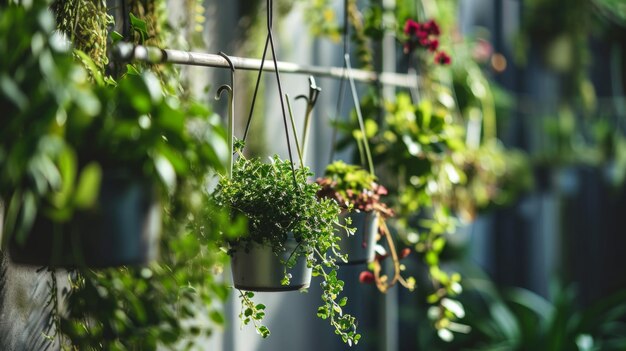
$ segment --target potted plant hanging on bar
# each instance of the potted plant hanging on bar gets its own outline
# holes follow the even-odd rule
[[[336,161],[326,167],[325,177],[317,179],[317,183],[322,187],[318,194],[319,198],[330,198],[337,202],[342,208],[341,221],[355,229],[353,237],[348,235],[352,233],[348,230],[345,235],[341,235],[340,248],[341,253],[347,254],[347,264],[359,264],[373,262],[375,255],[375,247],[377,239],[380,216],[387,217],[394,213],[380,200],[381,196],[386,195],[387,191],[384,187],[376,182],[376,177],[358,166],[346,164],[342,161]]]
[[[90,81],[84,68],[73,61],[69,48],[53,36],[54,22],[50,14],[43,9],[40,16],[28,16],[26,8],[16,6],[7,8],[8,23],[21,23],[17,27],[0,28],[0,32],[22,30],[1,43],[10,54],[2,57],[0,67],[11,89],[0,97],[6,118],[0,119],[0,197],[4,202],[3,248],[8,249],[11,259],[18,263],[62,267],[101,267],[145,263],[156,257],[161,221],[160,199],[174,188],[178,177],[185,176],[192,157],[196,161],[218,155],[200,155],[204,145],[201,139],[192,137],[187,114],[164,97],[157,78],[148,74],[140,74],[131,67],[126,75],[117,82],[107,81],[95,74]],[[83,61],[89,65],[89,57],[81,56]]]
[[[230,209],[233,215],[239,215],[247,219],[248,233],[235,239],[227,240],[228,251],[232,259],[232,275],[235,288],[242,290],[271,292],[301,290],[309,287],[312,276],[322,277],[322,304],[317,310],[318,317],[329,320],[335,331],[343,340],[351,345],[359,341],[360,335],[356,333],[356,319],[341,310],[347,301],[347,297],[339,298],[344,283],[337,278],[337,261],[346,259],[339,253],[338,238],[335,229],[339,222],[340,207],[335,201],[328,199],[318,199],[316,195],[320,188],[317,183],[307,182],[307,178],[313,175],[307,167],[293,169],[292,162],[273,156],[267,164],[258,159],[246,159],[239,150],[238,157],[234,164],[232,177],[223,176],[213,194],[216,204]],[[248,292],[240,295],[242,299],[242,320],[246,325],[252,318],[260,334],[264,337],[269,336],[269,330],[256,322],[264,317],[264,305],[255,305],[250,299],[254,293]]]
[[[231,209],[234,215],[241,215],[248,220],[248,234],[228,242],[229,252],[232,257],[233,280],[236,288],[244,290],[259,291],[279,291],[300,290],[309,286],[313,269],[318,276],[322,264],[333,268],[337,259],[343,259],[338,253],[338,238],[335,234],[335,228],[340,210],[338,204],[328,199],[317,200],[316,194],[319,189],[317,184],[307,182],[307,178],[313,175],[307,167],[293,169],[290,162],[274,156],[270,159],[270,163],[265,163],[258,159],[246,159],[241,152],[233,167],[232,178],[222,177],[214,194],[217,204]]]
[[[4,163],[2,195],[6,202],[5,234],[3,240],[13,261],[22,264],[73,267],[77,266],[100,267],[147,263],[156,257],[161,223],[161,211],[157,187],[159,180],[155,169],[162,161],[155,147],[159,141],[158,132],[152,129],[150,114],[155,105],[148,87],[156,82],[140,76],[131,76],[120,81],[118,88],[102,87],[97,90],[100,99],[89,90],[82,91],[83,105],[90,104],[87,111],[76,105],[62,111],[63,115],[38,117],[36,110],[12,114],[3,128],[3,143],[8,151]],[[133,101],[144,104],[140,109],[135,109],[127,97],[128,92],[134,94]],[[17,130],[19,122],[31,125],[29,129]],[[149,166],[149,152],[154,152],[156,162]],[[73,74],[85,73],[77,67],[73,67]]]

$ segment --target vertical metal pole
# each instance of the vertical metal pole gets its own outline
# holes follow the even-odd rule
[[[394,287],[385,294],[384,301],[384,344],[382,349],[388,351],[394,351],[399,350],[398,333],[399,328],[398,317],[398,287]],[[386,30],[383,38],[382,47],[382,72],[396,72],[397,59],[396,56],[396,40],[393,30]],[[382,0],[384,28],[394,28],[396,0]],[[383,91],[383,96],[385,100],[392,101],[395,99],[395,88],[391,86],[384,86]]]

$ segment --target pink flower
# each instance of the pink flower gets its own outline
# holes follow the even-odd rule
[[[442,65],[447,65],[451,64],[451,58],[448,54],[443,51],[439,51],[441,52],[437,52],[434,58],[435,63]]]
[[[493,49],[491,45],[487,40],[483,39],[478,39],[475,46],[474,47],[472,55],[477,61],[482,62],[486,62],[490,57],[492,55]]]

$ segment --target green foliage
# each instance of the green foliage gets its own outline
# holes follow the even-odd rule
[[[67,36],[76,51],[74,55],[77,60],[81,61],[92,77],[99,79],[104,75],[108,62],[107,51],[108,27],[113,23],[113,19],[107,12],[106,1],[102,0],[55,0],[51,6],[51,10],[56,16],[58,29]],[[81,53],[88,57],[84,59]]]
[[[264,163],[257,159],[246,159],[239,150],[239,156],[234,165],[232,178],[222,177],[213,195],[216,204],[231,210],[233,215],[241,215],[247,217],[248,227],[248,234],[237,239],[228,240],[232,250],[244,250],[253,243],[270,246],[276,254],[284,252],[288,233],[292,233],[299,244],[284,264],[288,269],[295,265],[298,258],[304,257],[313,271],[313,275],[322,277],[321,285],[324,290],[322,297],[323,303],[320,309],[325,312],[318,315],[327,319],[344,341],[350,344],[356,343],[360,337],[356,332],[356,320],[352,315],[342,313],[339,297],[345,283],[337,278],[337,259],[345,259],[338,251],[339,236],[334,235],[340,209],[337,203],[329,199],[318,199],[316,195],[320,187],[315,183],[308,183],[307,178],[313,175],[308,168],[297,168],[293,174],[291,163],[274,156],[269,163]],[[264,336],[266,328],[256,323],[256,313],[246,314],[252,303],[242,300],[244,323],[249,318],[253,319],[259,333]],[[288,282],[289,277],[286,269],[284,283]]]
[[[467,311],[467,321],[474,326],[472,333],[459,338],[453,344],[455,348],[481,350],[505,349],[510,350],[623,350],[626,346],[625,330],[626,306],[624,302],[625,292],[617,292],[598,301],[585,308],[581,308],[576,301],[576,290],[572,287],[566,288],[555,286],[549,299],[545,298],[525,289],[519,288],[498,289],[486,279],[474,279],[469,282],[467,293],[463,301]]]
[[[243,325],[247,325],[252,321],[255,327],[255,328],[262,338],[267,338],[270,334],[269,329],[265,326],[260,323],[265,316],[265,310],[266,306],[262,304],[256,304],[251,300],[254,296],[254,292],[244,292],[240,291],[241,310],[242,312],[238,315]]]
[[[391,190],[394,211],[404,217],[421,209],[432,205],[432,194],[448,184],[460,181],[458,172],[455,176],[456,167],[451,163],[450,152],[464,148],[463,129],[454,123],[450,112],[440,103],[435,104],[425,100],[416,105],[412,104],[409,95],[399,93],[395,103],[387,103],[384,123],[377,123],[371,119],[367,120],[369,137],[372,147],[372,151],[375,162],[387,172],[382,174]],[[382,102],[368,96],[361,105],[365,115],[374,115]],[[342,127],[350,130],[358,131],[355,121]],[[340,148],[349,145],[350,139],[340,142]],[[448,173],[438,171],[448,168]],[[439,187],[434,187],[434,183]]]
[[[353,165],[349,165],[342,161],[336,161],[328,165],[325,171],[325,176],[331,179],[336,183],[335,187],[342,195],[346,195],[346,190],[351,190],[355,192],[369,191],[373,190],[375,181],[376,180],[375,176],[358,166]]]
[[[215,280],[215,276],[220,274],[228,256],[219,250],[215,235],[219,232],[206,221],[207,215],[199,204],[185,204],[185,196],[200,196],[196,183],[193,191],[181,192],[169,207],[171,213],[166,222],[167,236],[162,239],[163,250],[160,261],[144,268],[124,268],[95,271],[83,271],[74,277],[72,290],[67,300],[68,312],[61,317],[61,331],[74,347],[83,350],[117,349],[122,350],[155,350],[157,346],[169,349],[187,349],[194,345],[195,337],[211,335],[215,327],[224,323],[222,308],[229,294],[229,289],[222,283]],[[216,208],[210,215],[214,217],[219,215]]]
[[[319,36],[326,37],[335,42],[339,42],[341,39],[342,28],[338,21],[335,10],[331,6],[331,0],[315,0],[306,4],[308,10],[304,11],[306,21],[308,22],[310,31],[313,36]]]
[[[33,222],[42,201],[54,192],[69,192],[64,187],[65,178],[76,173],[71,169],[75,163],[67,161],[73,151],[64,138],[64,127],[69,119],[78,120],[94,118],[101,110],[100,102],[92,90],[85,71],[74,63],[71,56],[58,36],[52,34],[55,21],[45,7],[33,4],[33,8],[11,4],[0,13],[0,32],[4,39],[0,44],[5,55],[0,58],[0,103],[4,116],[0,121],[0,196],[6,203],[5,233],[13,233],[19,240],[25,238]]]
[[[623,1],[619,0],[598,0],[596,3],[600,8],[603,12],[603,14],[612,19],[617,20],[615,21],[622,24],[626,23],[626,5]]]
[[[322,187],[318,192],[318,197],[333,199],[344,208],[349,209],[356,209],[362,211],[371,211],[376,210],[390,215],[388,207],[380,201],[380,197],[387,194],[387,190],[376,182],[376,177],[360,167],[353,165],[349,165],[341,161],[336,161],[326,167],[325,178],[318,178],[317,183]]]
[[[380,7],[371,3],[364,15],[358,8],[356,0],[349,0],[347,9],[348,15],[348,24],[351,35],[349,40],[355,43],[356,47],[356,56],[359,61],[359,68],[370,70],[374,70],[374,59],[371,44],[372,38],[379,41],[382,37],[382,11]],[[313,35],[320,37],[325,37],[335,42],[342,40],[342,35],[345,29],[346,24],[336,15],[336,10],[329,0],[316,0],[312,2],[307,2],[307,8],[305,12],[305,18]]]
[[[0,103],[4,117],[0,119],[0,197],[6,204],[4,240],[11,235],[26,236],[36,216],[46,216],[57,222],[68,221],[94,204],[103,172],[108,169],[123,169],[161,187],[161,202],[164,214],[161,261],[142,268],[125,267],[98,271],[82,270],[69,273],[72,287],[67,298],[67,310],[53,315],[56,331],[52,337],[60,337],[62,345],[83,350],[152,350],[164,346],[177,349],[187,349],[197,334],[208,335],[216,324],[224,323],[220,305],[228,296],[227,287],[215,280],[227,258],[217,245],[219,232],[213,224],[240,232],[246,231],[243,223],[230,223],[229,213],[217,208],[207,208],[206,180],[209,172],[223,170],[227,152],[225,134],[218,117],[206,106],[163,94],[164,89],[151,73],[142,73],[130,65],[128,74],[116,81],[90,80],[83,66],[74,62],[68,46],[54,32],[54,20],[43,1],[28,5],[8,5],[0,11],[1,48],[6,54],[0,55]],[[52,286],[49,303],[58,307],[56,287]],[[91,61],[90,56],[82,54],[78,60]]]
[[[508,150],[497,141],[483,143],[478,149],[468,149],[455,155],[455,162],[459,164],[465,179],[462,183],[454,184],[448,192],[440,194],[438,201],[455,210],[457,214],[463,218],[470,220],[475,218],[479,212],[498,206],[502,206],[512,203],[524,193],[531,189],[534,182],[528,158],[525,154],[518,150]]]
[[[244,215],[248,221],[249,234],[230,244],[236,247],[247,247],[251,243],[266,244],[272,247],[276,253],[283,252],[288,233],[292,233],[300,244],[297,254],[298,257],[312,252],[315,248],[319,248],[321,253],[327,251],[333,241],[332,228],[339,212],[338,206],[333,202],[328,200],[318,202],[315,195],[319,187],[313,183],[307,183],[306,179],[313,174],[306,168],[297,168],[294,176],[290,161],[281,160],[276,156],[272,158],[270,163],[264,163],[257,159],[247,159],[240,153],[240,157],[235,161],[232,178],[222,177],[214,194],[217,205],[232,209],[234,215]]]
[[[63,333],[79,348],[155,349],[158,344],[181,348],[180,340],[191,335],[210,335],[214,323],[223,323],[220,306],[228,294],[225,286],[213,279],[216,272],[220,272],[226,258],[217,245],[217,230],[212,224],[229,222],[227,213],[216,208],[207,209],[205,205],[208,201],[204,191],[207,174],[215,169],[222,171],[227,151],[224,132],[217,117],[205,106],[191,102],[182,102],[171,96],[164,96],[157,79],[147,72],[140,75],[128,74],[118,82],[117,87],[101,87],[102,107],[108,112],[82,124],[68,124],[66,135],[73,145],[81,145],[79,157],[97,160],[102,167],[111,168],[121,167],[138,173],[161,184],[165,217],[161,261],[143,269],[125,268],[100,271],[82,271],[77,277],[69,299],[69,313],[63,320]],[[213,322],[199,322],[202,315],[208,315]],[[240,225],[228,224],[235,230],[246,230]],[[112,308],[101,308],[107,304]]]

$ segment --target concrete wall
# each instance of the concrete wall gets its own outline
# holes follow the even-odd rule
[[[18,266],[10,262],[6,252],[0,251],[0,350],[6,351],[39,350],[55,350],[59,349],[58,339],[50,339],[45,336],[52,336],[54,330],[50,317],[51,306],[47,306],[51,291],[49,287],[52,280],[50,272],[33,267]],[[58,271],[56,275],[57,284],[61,293],[67,289],[66,271]]]

